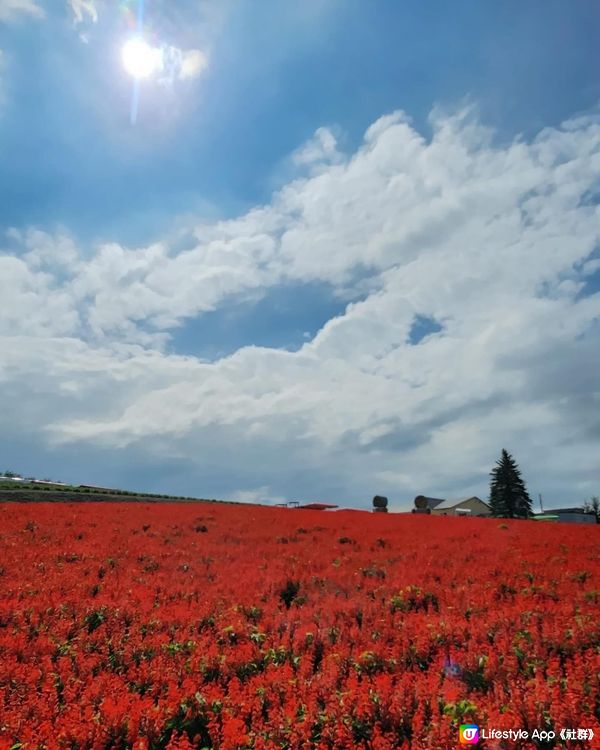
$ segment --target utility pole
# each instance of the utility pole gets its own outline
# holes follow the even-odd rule
[[[542,496],[540,492],[539,494],[539,500],[541,512],[543,515],[544,511],[542,501]]]

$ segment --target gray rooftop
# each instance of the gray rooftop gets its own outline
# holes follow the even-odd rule
[[[460,506],[461,504],[474,499],[479,501],[483,503],[489,508],[488,504],[483,501],[477,496],[470,496],[462,498],[445,500],[440,504],[434,507],[437,510],[446,510],[453,509]]]

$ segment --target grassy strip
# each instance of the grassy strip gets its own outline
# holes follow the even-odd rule
[[[218,502],[232,504],[240,504],[233,501],[229,501],[181,496],[175,496],[163,494],[143,493],[121,490],[107,490],[55,485],[39,485],[23,483],[17,487],[0,482],[0,501],[30,502],[93,501],[110,501],[155,502],[159,501],[170,502]]]

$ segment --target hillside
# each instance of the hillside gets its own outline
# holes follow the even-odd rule
[[[82,502],[232,502],[200,498],[138,492],[107,488],[47,483],[36,483],[24,481],[19,483],[3,481],[0,477],[0,502],[73,502],[77,501]]]

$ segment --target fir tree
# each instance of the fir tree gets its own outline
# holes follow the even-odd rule
[[[490,494],[490,503],[493,515],[497,517],[514,518],[526,518],[532,515],[531,501],[519,469],[513,458],[504,448],[500,457],[491,473]]]

